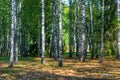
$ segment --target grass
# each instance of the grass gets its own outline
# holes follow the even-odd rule
[[[19,60],[17,64],[16,65],[15,63],[13,68],[7,68],[9,59],[9,57],[0,57],[0,80],[120,80],[120,60],[115,59],[110,57],[107,57],[105,58],[103,63],[101,64],[98,63],[98,60],[91,60],[87,59],[86,62],[80,62],[76,59],[63,59],[63,67],[58,67],[58,62],[51,58],[47,58],[45,59],[46,63],[43,65],[40,64],[40,58],[26,57],[28,58],[19,58]]]

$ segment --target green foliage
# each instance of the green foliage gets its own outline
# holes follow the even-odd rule
[[[38,33],[39,31],[41,32],[41,17],[42,19],[41,12],[41,0],[22,0],[22,10],[21,15],[23,31],[24,44],[27,51],[29,50],[31,45],[36,44],[37,44],[38,37]],[[116,0],[109,0],[105,1],[105,23],[104,34],[104,38],[105,44],[104,42],[105,48],[105,53],[112,54],[116,54],[116,49],[112,48],[115,47],[117,47],[115,45],[117,45],[117,23],[118,25],[119,21],[117,21],[116,8],[117,10],[117,3],[114,1]],[[6,36],[7,41],[9,42],[8,38],[7,38],[10,33],[11,21],[11,0],[0,0],[0,35],[1,41],[0,39],[1,45],[3,45],[2,42],[6,42],[3,37],[4,36]],[[93,23],[94,27],[95,47],[96,52],[99,49],[95,46],[97,45],[96,39],[98,39],[98,45],[100,42],[100,37],[101,19],[101,1],[95,0],[93,0],[93,6],[92,4],[93,12]],[[63,47],[63,51],[66,52],[68,51],[69,41],[69,5],[68,5],[64,3],[62,5],[62,32],[63,38],[62,36]],[[46,42],[46,51],[48,54],[50,47],[50,40],[52,25],[52,0],[45,0],[45,24]],[[70,34],[74,36],[75,18],[75,1],[73,0],[72,7],[72,20],[73,34]],[[89,0],[86,0],[86,29],[88,29],[89,25]],[[19,32],[20,30],[18,26],[18,40],[20,36]],[[111,46],[111,44],[115,44],[114,45],[114,46]],[[18,6],[18,0],[17,2],[17,8]],[[108,9],[109,5],[111,7]],[[79,25],[79,29],[80,27],[82,25]],[[3,49],[1,48],[0,48],[1,51]],[[41,38],[41,33],[40,35]],[[18,42],[19,44],[19,39]],[[37,52],[32,52],[35,53]],[[80,20],[80,18],[78,19]],[[80,21],[78,22],[80,23]],[[7,42],[6,44],[8,44]],[[9,51],[8,49],[7,51]],[[79,14],[80,16],[80,13]]]

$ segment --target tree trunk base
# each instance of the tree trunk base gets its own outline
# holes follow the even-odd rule
[[[43,57],[41,57],[41,64],[45,64],[45,61]]]
[[[79,61],[84,62],[85,62],[85,54],[81,54],[80,58],[79,56]]]
[[[94,57],[97,59],[99,58],[98,54]]]
[[[58,58],[58,66],[61,67],[63,66],[62,59],[61,57],[59,60]]]
[[[99,60],[98,63],[102,64],[103,62],[103,60]]]
[[[12,68],[13,66],[13,61],[9,63],[8,68]]]

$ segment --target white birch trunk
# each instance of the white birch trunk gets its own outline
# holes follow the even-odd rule
[[[80,55],[81,53],[79,60],[83,61],[81,62],[85,61],[85,50],[84,52],[85,48],[85,42],[86,38],[85,29],[86,28],[85,25],[85,0],[81,0],[81,30],[80,35],[81,33],[80,40]]]
[[[45,16],[44,9],[45,3],[44,5],[44,0],[42,0],[42,51],[41,60],[41,64],[44,64],[45,62],[44,58],[45,50]]]
[[[17,56],[16,53],[16,43],[17,39],[15,39],[16,37],[16,28],[17,24],[16,15],[16,0],[12,0],[12,4],[11,2],[12,6],[12,19],[11,32],[11,51],[10,58],[10,62],[8,67],[12,67],[13,66],[13,62],[15,62],[15,57]]]

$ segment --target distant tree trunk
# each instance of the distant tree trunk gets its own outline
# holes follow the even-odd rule
[[[0,39],[1,37],[1,28],[0,30]],[[0,50],[1,48],[1,39],[0,41]],[[0,29],[1,27],[1,19],[0,21]],[[1,56],[1,49],[0,51],[0,58]]]
[[[1,37],[1,56],[3,56],[3,32],[2,30]],[[1,28],[3,31],[3,17],[1,20]]]
[[[99,46],[99,38],[98,40],[99,34],[100,32],[98,26],[99,28],[98,24],[98,20],[97,19],[99,12],[99,5],[97,1],[96,6],[96,7],[98,11],[96,13],[96,56],[94,57],[98,58],[99,56],[99,49],[100,51]]]
[[[2,47],[2,28],[1,30],[2,26],[2,21],[0,19],[0,56],[2,56],[2,49],[1,51]]]
[[[103,40],[104,28],[104,0],[102,0],[102,22],[101,31],[100,44],[100,58],[99,63],[102,63],[103,61],[103,54],[104,44]]]
[[[75,2],[76,6],[76,7],[75,11],[76,9],[75,17],[75,34],[76,46],[76,56],[80,55],[79,54],[79,27],[78,29],[79,23],[78,25],[79,18],[79,14],[78,16],[79,12],[78,13],[79,9],[78,8],[79,4],[78,6],[79,2],[78,0],[74,0],[77,2]]]
[[[55,20],[54,22],[55,16],[55,0],[52,0],[52,27],[51,32],[50,45],[50,50],[49,57],[53,57],[54,45],[54,28],[55,22],[54,24]]]
[[[11,50],[10,61],[8,67],[12,67],[14,62],[15,62],[17,54],[16,56],[16,42],[17,44],[16,33],[17,33],[16,30],[17,23],[16,16],[16,0],[12,0],[12,24],[11,28],[12,26],[11,31],[12,29],[11,34]]]
[[[50,50],[49,57],[53,57],[53,53],[52,55],[53,51],[53,27],[52,27],[50,39]]]
[[[92,0],[90,0],[89,5],[90,3],[90,21],[91,33],[91,48],[92,50],[91,55],[91,59],[94,59],[94,31],[93,22],[92,9]]]
[[[117,56],[119,60],[120,58],[120,0],[117,0],[117,10],[118,14],[117,12],[118,18],[118,55]]]
[[[7,35],[6,31],[5,23],[5,19],[4,15],[2,21],[3,33],[3,45],[2,50],[3,56],[6,56],[6,49],[7,51],[6,46],[7,41],[6,37],[7,36],[6,33]]]
[[[57,1],[53,0],[53,33],[54,37],[53,44],[54,42],[53,49],[53,55],[56,60],[57,58]]]
[[[8,37],[8,50],[9,48],[8,52],[10,56],[11,46],[11,26],[10,28],[11,24],[11,22],[10,20],[8,24],[9,25],[9,29],[8,34],[9,32]],[[10,13],[11,5],[11,0],[9,0],[9,20],[11,19],[11,11]]]
[[[23,31],[21,21],[21,0],[19,0],[18,9],[18,26],[20,29],[20,54],[22,58],[24,54],[23,51]]]
[[[85,50],[85,59],[87,55],[87,51],[90,46],[90,29],[91,31],[90,25],[91,21],[90,23],[90,17],[89,17],[88,22],[88,24],[86,20],[86,28],[87,26],[86,30],[87,34],[86,32],[86,37]],[[89,12],[90,13],[90,10],[89,8]],[[91,15],[89,14],[89,16]],[[89,7],[89,4],[88,5]]]
[[[59,13],[59,44],[58,53],[59,51],[58,56],[58,60],[59,64],[58,64],[61,68],[62,64],[62,0],[60,0]]]
[[[86,30],[85,32],[86,29],[85,24],[85,0],[81,0],[81,32],[80,33],[81,35],[80,38],[81,36],[80,41],[80,54],[81,54],[79,58],[79,60],[83,61],[81,62],[85,61],[85,41],[86,33],[85,35]]]
[[[20,54],[22,58],[24,56],[24,45],[23,45],[23,29],[22,26],[20,27]],[[19,25],[21,24],[21,21],[20,21],[20,24]],[[20,19],[21,20],[21,19]]]
[[[53,44],[54,38],[53,39],[54,35],[53,28],[53,23],[52,21],[52,26],[50,39],[50,50],[49,57],[53,57],[53,48],[54,42]],[[53,17],[52,20],[53,22]],[[52,10],[52,12],[53,12],[53,11]],[[52,16],[53,16],[53,15],[52,14]]]
[[[15,35],[15,39],[14,37],[15,43],[15,54],[14,59],[14,63],[17,63],[18,61],[18,44],[17,37],[18,37],[17,33],[17,29],[16,28]]]
[[[73,56],[73,49],[72,51],[73,47],[73,35],[72,31],[73,33],[72,26],[72,0],[69,0],[69,58],[72,58]]]
[[[41,16],[38,16],[38,40],[37,53],[38,55],[36,56],[40,57],[40,18],[39,17]]]

